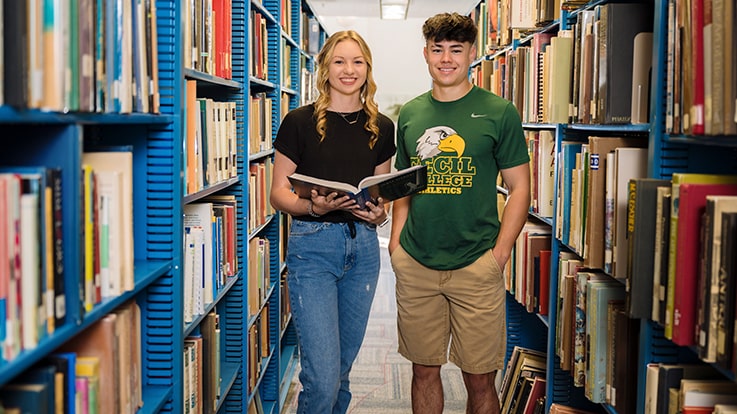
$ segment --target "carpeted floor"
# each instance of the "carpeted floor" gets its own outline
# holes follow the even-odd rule
[[[382,246],[382,268],[364,342],[351,373],[351,388],[353,397],[348,413],[353,414],[406,414],[411,412],[410,392],[411,372],[411,364],[396,352],[397,346],[396,321],[396,305],[394,297],[394,274],[391,268],[387,248],[389,226],[380,229],[379,235]],[[465,412],[466,393],[460,371],[455,365],[448,363],[441,370],[444,385],[446,414],[460,414]],[[285,404],[284,414],[295,414],[297,405],[297,396],[300,386],[296,373]]]

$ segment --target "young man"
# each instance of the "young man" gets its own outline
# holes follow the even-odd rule
[[[443,13],[430,18],[422,26],[426,43],[423,52],[432,81],[432,89],[405,104],[398,119],[396,169],[418,164],[428,164],[428,188],[419,194],[394,201],[389,249],[395,274],[398,312],[399,352],[413,363],[412,408],[414,413],[441,413],[444,405],[440,367],[449,360],[461,368],[468,395],[467,413],[499,413],[499,399],[494,385],[496,372],[503,368],[506,343],[505,287],[502,270],[509,258],[516,238],[526,220],[530,203],[529,158],[518,112],[510,102],[471,84],[468,77],[469,68],[476,55],[475,42],[477,30],[471,18],[456,14]],[[496,180],[500,173],[510,192],[501,220],[497,211]]]

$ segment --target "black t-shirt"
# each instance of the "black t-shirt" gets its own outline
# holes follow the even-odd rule
[[[289,158],[297,165],[296,172],[324,179],[340,181],[356,185],[364,178],[374,174],[375,167],[391,158],[396,150],[394,139],[394,123],[383,114],[379,114],[378,122],[380,133],[378,139],[373,148],[369,148],[370,133],[363,128],[367,116],[363,111],[346,115],[347,121],[339,113],[328,111],[326,115],[326,135],[324,140],[320,143],[314,116],[314,106],[310,104],[289,112],[282,121],[274,144],[274,148]],[[355,216],[343,211],[335,211],[318,218],[307,216],[299,216],[305,220],[339,222],[356,221]],[[352,121],[357,118],[357,122],[350,124],[347,120]]]

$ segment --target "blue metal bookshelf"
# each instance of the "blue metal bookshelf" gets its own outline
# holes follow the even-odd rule
[[[221,325],[220,382],[216,412],[243,413],[258,393],[266,413],[280,413],[285,403],[286,394],[297,365],[297,343],[289,315],[283,315],[281,243],[286,223],[277,213],[249,231],[249,164],[273,158],[273,150],[248,153],[250,109],[248,102],[253,93],[265,92],[274,103],[268,126],[275,136],[283,112],[297,107],[300,103],[302,69],[312,70],[312,56],[303,50],[302,29],[304,14],[311,15],[308,5],[300,0],[290,0],[290,30],[281,27],[282,1],[233,0],[224,3],[231,5],[232,77],[228,79],[185,67],[184,40],[189,2],[152,0],[155,4],[156,38],[160,113],[54,112],[0,105],[0,124],[5,148],[0,155],[0,166],[40,166],[60,168],[62,184],[63,235],[66,313],[63,323],[31,349],[25,349],[8,361],[0,360],[0,387],[9,383],[70,340],[84,335],[84,330],[132,299],[141,307],[141,375],[143,405],[139,413],[184,413],[184,337],[199,333],[205,315],[196,316],[192,322],[185,323],[183,313],[183,207],[213,195],[234,196],[237,205],[236,246],[240,272],[228,278],[205,310],[218,313]],[[128,146],[133,150],[134,288],[118,296],[106,299],[84,312],[80,278],[84,265],[83,244],[78,229],[82,228],[82,153],[87,145]],[[197,96],[236,103],[236,176],[208,185],[193,194],[185,193],[185,159],[186,81],[196,81]],[[249,241],[257,236],[270,240],[270,284],[266,298],[269,336],[268,357],[263,358],[256,386],[249,390],[249,328],[257,322],[248,310],[248,264],[255,252],[249,252]],[[268,35],[268,79],[258,79],[251,75],[249,49],[253,12],[266,18]],[[282,67],[289,71],[289,83],[282,84]],[[290,45],[290,55],[283,56],[282,43]],[[280,65],[284,58],[290,64]]]
[[[637,136],[648,140],[648,177],[669,179],[675,172],[685,172],[737,174],[737,137],[729,135],[705,136],[671,135],[667,133],[666,124],[668,29],[668,0],[654,0],[653,51],[649,123],[633,125],[546,124],[528,123],[522,124],[525,130],[555,130],[556,151],[560,151],[563,139],[579,141],[591,135],[602,136]],[[561,403],[598,412],[616,413],[612,406],[592,404],[585,398],[581,388],[573,387],[570,372],[561,370],[556,345],[558,310],[552,305],[542,327],[519,324],[520,312],[526,312],[514,304],[508,304],[510,330],[513,334],[508,341],[508,351],[523,341],[534,341],[542,336],[546,338],[547,366],[546,412],[552,403]],[[663,326],[649,319],[641,319],[638,343],[638,373],[633,379],[637,381],[637,413],[642,414],[645,401],[645,372],[649,363],[699,362],[695,349],[678,347],[665,337]],[[604,4],[609,1],[595,0],[575,10],[561,10],[561,18],[550,25],[558,25],[561,30],[570,29],[580,12]],[[529,35],[475,61],[473,65],[479,65],[485,60],[492,60],[530,41]],[[549,304],[555,304],[557,300],[558,282],[558,262],[551,261]],[[552,247],[552,257],[558,257],[562,251],[576,251],[559,240],[554,240]],[[556,204],[552,220],[534,215],[538,220],[548,223],[555,228],[558,214]],[[734,380],[736,374],[715,366],[726,378]],[[553,200],[557,200],[560,195],[556,186]],[[549,26],[538,31],[552,30]],[[515,300],[508,297],[508,302]]]
[[[556,151],[560,152],[562,140],[583,141],[589,136],[628,136],[641,137],[648,140],[648,177],[669,179],[674,173],[683,172],[737,174],[737,137],[729,135],[707,136],[672,135],[667,132],[666,121],[668,38],[668,0],[654,0],[653,51],[649,123],[633,125],[545,124],[526,123],[522,126],[527,130],[553,130],[556,138]],[[546,412],[554,402],[598,412],[616,413],[613,407],[605,404],[600,405],[589,402],[583,394],[583,390],[573,386],[570,373],[561,369],[556,344],[558,309],[554,306],[550,307],[548,316],[543,320],[545,328],[519,323],[520,313],[525,311],[517,306],[508,304],[510,330],[513,334],[508,342],[508,350],[522,341],[534,341],[542,336],[546,338],[547,366]],[[686,347],[679,347],[665,337],[663,326],[649,319],[640,319],[638,346],[638,374],[631,379],[636,380],[637,413],[642,414],[646,398],[645,381],[647,365],[653,363],[699,362],[696,350]],[[580,11],[605,4],[609,1],[595,0],[575,10],[561,10],[561,18],[552,24],[559,25],[559,29],[570,29]],[[559,280],[557,260],[551,261],[549,303],[556,304]],[[513,50],[530,40],[527,36],[490,55],[481,57],[474,64],[501,56],[508,50]],[[576,250],[559,240],[554,240],[552,247],[552,257],[558,257],[561,252]],[[558,215],[556,204],[552,220],[534,215],[537,219],[548,223],[555,228]],[[716,370],[721,372],[725,378],[735,380],[735,373],[715,365]],[[553,200],[560,197],[556,186]],[[515,300],[508,297],[508,302]]]
[[[181,163],[179,149],[182,72],[180,62],[181,56],[176,47],[179,37],[179,5],[175,2],[160,2],[156,19],[158,30],[157,42],[162,71],[159,83],[161,104],[160,114],[131,113],[127,114],[108,113],[54,112],[0,106],[0,120],[5,148],[0,157],[2,166],[30,165],[61,168],[62,174],[63,248],[66,253],[63,259],[66,305],[66,316],[63,324],[41,340],[35,348],[23,350],[17,357],[0,363],[0,385],[6,384],[64,344],[126,302],[134,299],[141,308],[141,326],[143,338],[141,375],[145,408],[141,412],[172,412],[179,393],[177,378],[181,378],[181,337],[181,312],[177,310],[181,294],[176,267],[181,258],[180,202],[182,194],[176,179]],[[83,147],[87,141],[109,145],[131,145],[134,153],[134,185],[137,191],[134,197],[135,285],[133,289],[97,304],[89,311],[83,312],[79,281],[83,266],[80,253],[84,250],[79,236],[81,203],[83,191],[81,169]]]

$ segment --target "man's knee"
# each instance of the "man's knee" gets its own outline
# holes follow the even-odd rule
[[[430,365],[413,364],[413,375],[415,379],[422,381],[431,381],[440,378],[440,366]]]
[[[483,391],[491,389],[491,391],[495,391],[494,383],[496,371],[492,371],[494,372],[479,374],[472,374],[463,372],[464,381],[468,389],[472,391],[475,390],[479,391]]]

